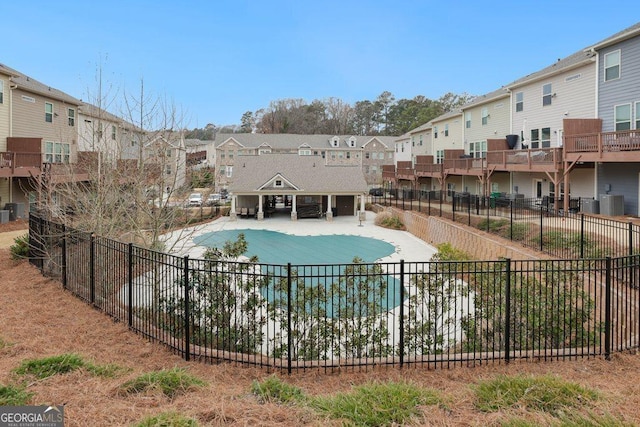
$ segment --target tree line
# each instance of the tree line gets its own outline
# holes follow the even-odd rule
[[[384,91],[374,100],[357,101],[352,105],[338,98],[331,97],[323,100],[314,100],[310,103],[302,99],[283,99],[270,102],[269,106],[253,112],[248,111],[243,114],[240,125],[217,128],[211,123],[201,129],[195,128],[187,133],[185,137],[206,140],[214,139],[215,133],[248,133],[252,132],[270,134],[284,133],[295,134],[367,135],[399,136],[443,114],[454,110],[472,100],[473,96],[466,93],[456,94],[449,92],[434,100],[421,95],[416,96],[412,99],[398,99],[390,92]]]

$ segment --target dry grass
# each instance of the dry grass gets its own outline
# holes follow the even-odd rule
[[[271,374],[260,369],[235,366],[231,364],[207,365],[195,362],[187,363],[160,345],[151,343],[64,291],[58,283],[41,277],[38,271],[27,263],[10,261],[8,249],[0,249],[0,338],[5,343],[0,348],[0,385],[17,384],[22,380],[11,372],[25,360],[71,353],[81,355],[83,359],[99,365],[115,364],[125,368],[117,377],[99,377],[80,370],[30,383],[26,391],[34,393],[31,404],[65,404],[66,426],[104,425],[121,426],[134,424],[146,417],[166,412],[173,412],[197,419],[200,425],[244,426],[249,425],[273,426],[328,425],[333,424],[307,409],[273,403],[262,403],[251,392],[253,381],[267,379]],[[301,388],[308,395],[326,395],[350,391],[353,386],[376,380],[408,381],[440,392],[446,399],[446,405],[424,407],[426,425],[456,426],[469,425],[495,425],[521,416],[535,423],[547,423],[544,414],[518,409],[488,413],[477,411],[471,385],[501,375],[531,374],[555,376],[595,390],[604,398],[595,403],[592,409],[595,414],[607,414],[632,424],[640,423],[640,356],[634,354],[614,355],[612,362],[598,359],[544,363],[516,363],[470,368],[459,368],[428,371],[423,369],[380,369],[359,373],[346,372],[333,374],[310,372],[295,374],[290,377],[282,376],[283,381]],[[156,391],[127,396],[118,393],[119,387],[127,381],[149,372],[182,367],[208,384],[171,399]]]

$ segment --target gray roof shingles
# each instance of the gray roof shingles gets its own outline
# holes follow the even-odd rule
[[[326,166],[321,156],[300,156],[296,154],[265,154],[257,156],[239,156],[234,167],[234,179],[229,188],[232,193],[249,193],[256,192],[275,177],[279,175],[299,189],[298,192],[309,194],[344,194],[365,193],[368,188],[361,166]]]

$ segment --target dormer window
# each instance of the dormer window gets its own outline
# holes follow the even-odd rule
[[[349,147],[350,147],[354,148],[356,145],[356,138],[353,136],[349,138]]]
[[[282,187],[282,180],[275,180],[274,185],[276,187]]]
[[[334,147],[338,147],[339,145],[339,138],[338,136],[334,136],[331,140],[331,146]]]

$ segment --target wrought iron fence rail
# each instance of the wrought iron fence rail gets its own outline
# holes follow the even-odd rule
[[[586,259],[470,261],[447,261],[297,265],[278,265],[220,260],[191,259],[149,250],[72,230],[31,214],[30,221],[31,261],[46,275],[60,279],[67,290],[150,340],[162,343],[187,360],[222,361],[286,371],[313,369],[327,370],[364,369],[375,366],[420,366],[431,368],[508,362],[512,360],[555,360],[601,356],[638,346],[640,334],[640,255]]]

